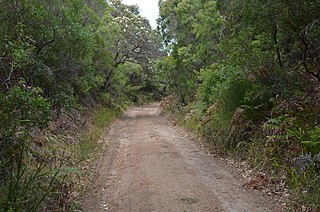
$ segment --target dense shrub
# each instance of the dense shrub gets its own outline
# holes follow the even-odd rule
[[[319,114],[320,52],[319,39],[320,31],[319,18],[320,4],[319,0],[303,1],[262,1],[256,0],[244,2],[240,0],[226,1],[209,0],[205,1],[198,0],[192,1],[168,0],[160,2],[160,11],[159,26],[170,55],[160,63],[161,76],[168,80],[171,90],[169,94],[176,94],[180,103],[174,103],[171,111],[179,114],[180,120],[188,119],[184,122],[189,127],[202,134],[224,154],[233,154],[249,160],[255,168],[268,171],[272,178],[285,179],[292,190],[302,191],[304,187],[310,187],[301,196],[308,197],[302,199],[317,211],[319,186],[316,182],[318,169],[311,164],[305,174],[295,174],[295,168],[291,162],[295,158],[312,158],[319,154]],[[299,199],[298,191],[295,198]]]

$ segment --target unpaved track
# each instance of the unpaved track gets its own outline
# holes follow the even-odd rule
[[[154,211],[165,212],[170,211],[177,212],[224,211],[247,212],[262,211],[273,211],[261,197],[243,189],[243,182],[234,174],[219,160],[205,153],[192,141],[185,137],[173,127],[169,123],[166,119],[159,115],[160,110],[158,103],[149,106],[133,108],[126,112],[123,118],[114,123],[105,139],[109,146],[107,151],[101,160],[99,174],[93,186],[92,190],[88,192],[82,202],[84,210],[89,212],[94,211],[145,212]]]

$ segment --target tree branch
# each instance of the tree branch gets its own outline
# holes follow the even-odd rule
[[[54,42],[56,37],[56,31],[54,27],[52,25],[53,31],[53,38],[49,41],[45,43],[39,48],[38,49],[36,53],[36,56],[38,56],[42,49],[46,46]]]

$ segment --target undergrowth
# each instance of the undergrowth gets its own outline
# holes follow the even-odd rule
[[[91,127],[90,130],[81,133],[80,138],[78,143],[75,147],[74,153],[76,156],[77,160],[81,161],[90,157],[92,156],[90,155],[97,152],[93,151],[97,148],[99,148],[98,141],[104,133],[105,131],[106,126],[108,126],[114,119],[120,115],[121,111],[118,109],[109,108],[105,107],[103,107],[96,110],[93,115],[93,122]]]
[[[224,98],[220,98],[211,105],[202,110],[198,102],[182,105],[173,95],[165,101],[166,110],[173,114],[173,118],[177,120],[178,124],[182,125],[196,134],[202,136],[207,144],[211,145],[223,155],[227,155],[239,160],[245,160],[249,162],[252,168],[258,172],[263,172],[267,174],[269,180],[270,186],[276,186],[279,192],[279,185],[286,185],[282,189],[288,189],[289,194],[288,205],[288,210],[301,210],[301,204],[314,211],[318,211],[320,203],[320,142],[319,144],[320,133],[319,128],[316,122],[317,118],[317,114],[312,116],[313,113],[306,114],[303,110],[294,113],[289,110],[279,110],[279,105],[284,103],[279,99],[275,99],[272,107],[260,104],[262,102],[250,96],[251,103],[246,98],[257,88],[252,87],[244,93],[243,100],[236,103],[224,101]],[[265,113],[268,110],[273,110],[273,117],[257,116],[254,114]],[[231,109],[225,110],[225,104],[232,104]]]
[[[85,178],[88,174],[81,168],[97,157],[98,157],[102,146],[99,140],[104,133],[106,128],[116,117],[120,115],[120,110],[111,108],[107,108],[101,107],[93,112],[90,127],[83,131],[83,126],[78,126],[72,131],[58,132],[54,133],[47,130],[39,130],[35,134],[30,130],[26,130],[24,134],[11,137],[12,141],[7,144],[7,152],[1,152],[0,169],[1,173],[0,188],[0,211],[6,212],[10,211],[70,211],[76,209],[77,205],[73,201],[76,193],[81,193],[85,186]],[[18,107],[24,107],[24,103],[20,101]],[[6,132],[2,132],[2,139],[6,138]],[[22,100],[29,104],[33,97],[28,100]],[[24,95],[24,91],[19,91]]]

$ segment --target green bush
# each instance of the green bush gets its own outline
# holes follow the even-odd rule
[[[30,145],[25,143],[25,140],[31,136],[36,129],[42,129],[48,126],[51,116],[50,105],[48,99],[41,96],[41,89],[37,88],[29,88],[24,83],[19,86],[15,87],[6,93],[0,93],[0,143],[2,147],[0,156],[5,160],[7,156],[11,157],[13,153],[9,153],[11,148],[15,149],[17,147],[26,145],[26,146]]]
[[[221,148],[223,152],[228,151],[235,147],[240,140],[244,131],[247,126],[243,118],[243,114],[239,114],[246,102],[246,97],[253,89],[252,81],[237,72],[237,69],[219,64],[221,65],[213,65],[209,68],[201,72],[200,77],[202,83],[199,87],[198,91],[199,107],[203,111],[203,117],[207,120],[203,127],[204,127],[203,134],[210,140],[214,142],[217,146]],[[232,120],[237,119],[239,120]]]
[[[37,164],[35,169],[32,170],[33,162],[26,160],[29,154],[33,154],[32,147],[32,137],[34,133],[43,128],[47,127],[51,117],[50,105],[48,99],[41,96],[41,89],[29,87],[22,81],[20,85],[12,88],[6,93],[0,93],[0,144],[1,148],[0,153],[0,172],[1,176],[0,185],[0,206],[6,211],[19,211],[23,208],[27,210],[31,210],[38,207],[46,191],[42,190],[41,186],[45,186],[52,187],[48,185],[38,183],[51,176],[49,176],[43,173],[45,164],[41,163]],[[39,195],[33,195],[36,190]]]

